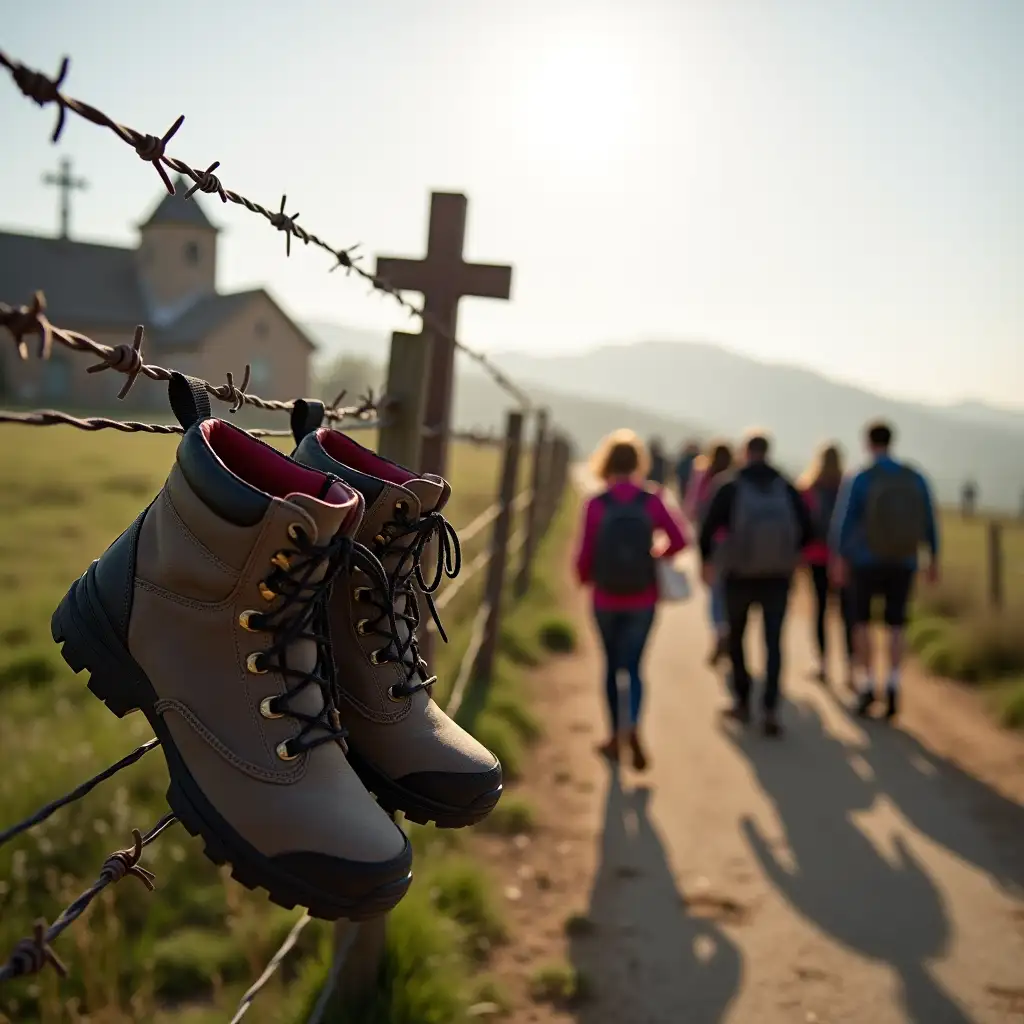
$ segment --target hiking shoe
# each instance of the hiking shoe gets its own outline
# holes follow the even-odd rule
[[[421,477],[381,457],[340,432],[323,427],[304,435],[292,457],[296,462],[339,476],[364,496],[366,512],[357,537],[381,560],[389,580],[383,589],[358,569],[338,577],[330,603],[331,634],[338,668],[338,707],[349,735],[349,759],[361,778],[388,811],[400,811],[416,823],[434,822],[440,827],[464,827],[481,821],[497,803],[502,791],[502,769],[496,757],[443,712],[430,695],[436,679],[420,654],[416,633],[420,616],[416,590],[421,591],[442,639],[446,639],[430,597],[445,575],[456,576],[461,560],[456,533],[441,513],[451,495],[449,483],[434,474]]]
[[[597,752],[613,763],[618,763],[620,751],[619,739],[617,735],[614,735],[604,743],[597,746]]]
[[[745,725],[749,723],[751,717],[749,707],[746,703],[740,702],[735,702],[729,707],[724,709],[722,713],[724,717],[738,722]]]
[[[315,917],[363,919],[391,909],[411,883],[411,849],[403,833],[374,801],[346,760],[343,731],[333,698],[333,664],[327,651],[326,594],[340,563],[352,559],[384,578],[378,562],[352,542],[362,512],[360,496],[337,479],[296,465],[284,455],[224,421],[205,418],[186,429],[167,481],[154,500],[70,589],[52,616],[51,632],[71,669],[90,671],[89,689],[118,717],[141,709],[161,742],[170,777],[167,802],[189,832],[202,837],[208,858],[231,866],[233,876],[248,888],[264,887],[275,904],[306,907]]]
[[[856,714],[860,717],[866,717],[868,713],[875,701],[875,694],[873,690],[865,690],[859,697],[855,707]]]
[[[898,692],[895,688],[889,687],[886,692],[886,705],[885,718],[889,720],[893,719],[898,713],[898,705],[899,703]]]
[[[632,756],[632,762],[633,766],[636,771],[644,771],[648,766],[648,760],[640,740],[638,732],[634,729],[629,736],[629,744]]]

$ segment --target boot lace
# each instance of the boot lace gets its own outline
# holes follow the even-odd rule
[[[444,642],[448,640],[432,597],[444,578],[456,578],[462,566],[461,549],[456,531],[440,512],[433,511],[411,520],[403,507],[399,505],[395,518],[384,523],[380,536],[384,541],[377,546],[381,560],[410,538],[410,542],[401,545],[401,553],[393,569],[386,571],[386,585],[382,588],[370,588],[364,599],[378,614],[366,621],[365,633],[386,637],[390,643],[376,655],[376,664],[395,662],[403,665],[406,680],[389,688],[389,695],[396,699],[408,698],[420,690],[429,690],[437,680],[437,675],[428,675],[428,666],[420,655],[417,635],[420,613],[415,587],[421,591],[439,635]],[[422,561],[425,549],[436,536],[438,541],[436,563],[429,582],[424,573]],[[407,626],[407,635],[403,638],[399,630],[399,622]],[[401,612],[396,609],[400,597],[404,598]]]
[[[328,603],[333,583],[338,574],[357,568],[366,574],[377,588],[388,589],[388,579],[383,566],[371,551],[348,536],[339,534],[323,545],[315,545],[301,527],[295,526],[288,531],[293,547],[281,549],[274,558],[274,568],[263,581],[267,589],[281,600],[272,611],[248,615],[248,628],[272,635],[273,643],[256,655],[255,669],[260,672],[273,671],[285,678],[286,692],[269,699],[268,711],[275,716],[285,715],[303,724],[301,731],[282,746],[288,760],[328,742],[340,742],[343,746],[348,732],[342,725],[335,700],[336,672],[330,646]],[[289,651],[300,640],[312,641],[316,646],[316,661],[311,672],[289,665]],[[323,700],[323,709],[313,716],[292,706],[293,698],[311,686],[319,687]],[[326,564],[322,578],[310,580]]]

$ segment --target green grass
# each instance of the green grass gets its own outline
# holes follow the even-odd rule
[[[553,962],[542,966],[535,971],[530,980],[530,991],[533,999],[537,1002],[547,1003],[560,1007],[569,1007],[585,1000],[589,992],[589,987],[586,979],[573,965],[563,962]]]
[[[991,694],[991,702],[1000,721],[1009,727],[1024,728],[1024,597],[1024,522],[1003,520],[1003,559],[1004,607],[992,609],[989,599],[988,521],[982,517],[968,519],[948,510],[942,518],[943,549],[941,581],[933,587],[921,582],[915,602],[914,617],[908,631],[908,640],[926,668],[936,674],[985,687]]]
[[[174,458],[175,438],[6,426],[0,453],[0,806],[4,825],[18,820],[130,751],[152,734],[142,715],[116,720],[66,667],[49,633],[49,617],[69,585],[133,519],[162,483]],[[202,855],[200,844],[175,825],[148,849],[143,863],[156,873],[156,892],[148,893],[131,877],[114,886],[54,946],[71,971],[63,983],[51,972],[5,985],[0,993],[0,1020],[63,1022],[87,1012],[90,1024],[125,1024],[144,1019],[191,1024],[231,1018],[225,1011],[262,969],[297,916],[232,883]],[[130,844],[133,826],[145,830],[165,812],[166,772],[160,752],[154,752],[29,833],[0,848],[0,958],[28,933],[37,916],[52,920],[65,904],[93,881],[108,853]],[[455,445],[451,458],[454,496],[446,515],[458,529],[492,503],[499,468],[494,451]],[[282,975],[264,994],[265,1008],[252,1020],[275,1020],[317,983],[329,948],[330,928],[313,922]],[[417,919],[417,908],[430,894],[419,884],[396,915],[392,942],[414,951],[394,969],[412,971],[419,952],[401,922]],[[446,620],[455,649],[464,644],[468,621],[450,613]],[[443,967],[439,964],[429,995],[443,1010]],[[413,1014],[402,1019],[425,1021],[435,1018]]]

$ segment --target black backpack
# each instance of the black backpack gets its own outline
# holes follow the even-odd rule
[[[648,492],[640,491],[635,497],[625,501],[617,501],[607,492],[598,498],[604,505],[596,539],[591,576],[596,588],[607,593],[623,596],[639,594],[656,585],[655,562],[651,552],[653,541],[653,524],[647,510]]]

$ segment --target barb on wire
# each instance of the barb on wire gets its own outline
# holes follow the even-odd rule
[[[60,328],[52,324],[46,314],[46,300],[42,291],[37,291],[29,305],[17,307],[0,302],[0,326],[12,336],[19,357],[23,360],[29,359],[28,338],[38,336],[37,354],[40,359],[48,359],[56,342],[75,352],[89,353],[101,360],[86,369],[90,374],[112,369],[128,377],[117,397],[124,399],[140,374],[156,381],[170,381],[173,371],[144,362],[142,351],[145,329],[140,325],[136,327],[131,345],[121,344],[111,347],[78,332]],[[233,374],[229,371],[224,386],[203,381],[206,391],[213,397],[230,405],[229,413],[236,413],[246,404],[261,410],[291,412],[295,401],[268,400],[247,391],[252,368],[246,363],[240,387],[236,385]],[[58,422],[89,430],[106,428],[157,433],[181,433],[180,427],[132,422],[115,426],[116,421],[100,419],[81,420],[53,411],[46,410],[27,415],[5,414],[0,421],[26,423],[32,425],[51,425]],[[345,419],[368,420],[377,413],[374,397],[371,393],[354,407],[325,409],[325,417],[333,421]]]
[[[52,948],[52,942],[81,916],[97,896],[108,886],[129,875],[139,879],[151,892],[154,888],[155,876],[139,864],[144,848],[157,838],[163,831],[178,820],[172,812],[163,816],[144,836],[138,829],[132,829],[133,847],[114,851],[104,863],[96,881],[72,902],[48,928],[43,920],[35,922],[33,936],[18,942],[5,964],[0,967],[0,981],[40,972],[47,965],[51,966],[63,977],[67,976],[67,969]]]
[[[274,228],[286,234],[286,256],[290,256],[293,235],[307,246],[311,244],[331,254],[335,261],[330,269],[344,268],[347,274],[355,273],[378,291],[390,296],[412,316],[417,317],[430,332],[444,339],[478,363],[500,387],[512,396],[525,410],[533,407],[528,395],[518,387],[481,352],[462,343],[450,333],[445,325],[420,305],[407,298],[388,280],[367,270],[361,263],[361,256],[354,255],[358,245],[339,249],[296,223],[299,214],[286,214],[287,195],[282,195],[278,210],[271,210],[236,192],[226,189],[213,171],[221,166],[218,160],[201,170],[166,154],[165,148],[184,122],[184,115],[179,116],[162,136],[150,135],[119,123],[97,108],[63,93],[61,89],[70,67],[69,57],[63,59],[56,78],[51,79],[42,72],[30,68],[0,51],[0,65],[9,71],[14,82],[25,96],[40,106],[54,104],[58,107],[57,121],[50,140],[56,142],[64,128],[67,110],[96,125],[108,129],[134,149],[140,158],[152,164],[169,194],[174,195],[174,187],[167,173],[167,167],[192,180],[195,184],[184,194],[188,199],[198,190],[208,194],[216,194],[222,202],[235,204],[264,217]]]
[[[46,820],[62,808],[84,797],[98,785],[138,761],[146,754],[161,743],[155,736],[127,755],[62,796],[40,808],[26,819],[0,832],[0,846]]]

